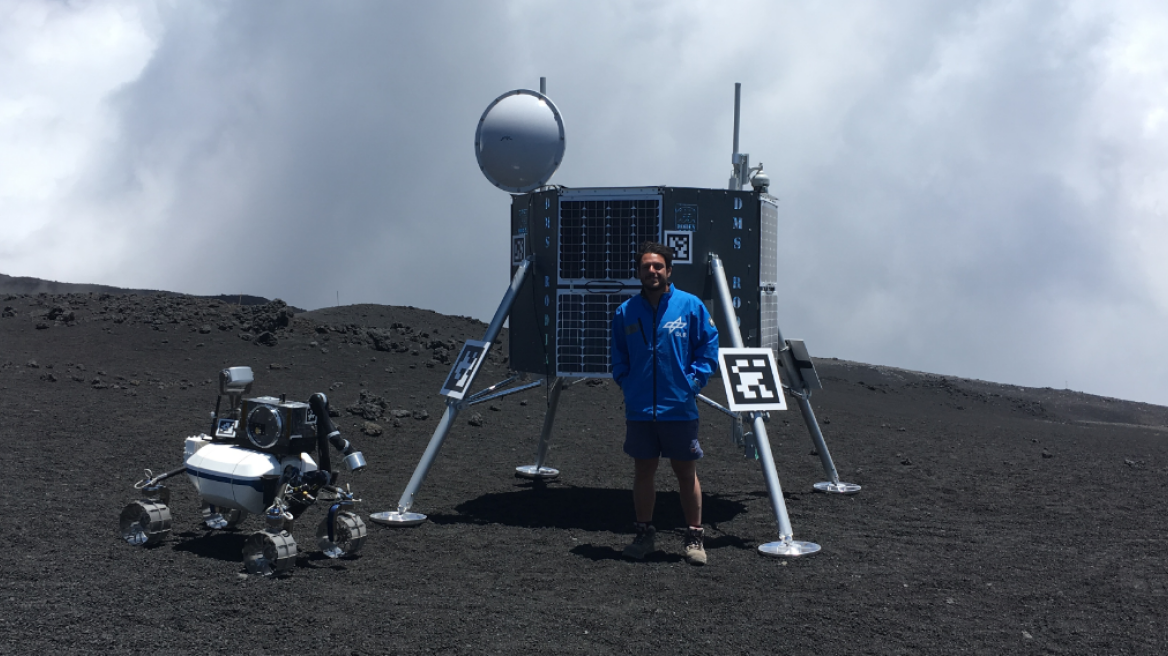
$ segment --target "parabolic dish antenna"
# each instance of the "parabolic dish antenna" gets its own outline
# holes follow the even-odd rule
[[[511,193],[527,193],[545,184],[555,172],[562,160],[565,148],[565,133],[561,115],[550,99],[535,91],[520,89],[505,93],[490,104],[481,117],[476,131],[475,142],[476,157],[482,172],[494,186]]]

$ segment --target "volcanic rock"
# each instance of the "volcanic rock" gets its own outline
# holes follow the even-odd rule
[[[438,408],[446,367],[409,367],[412,355],[378,350],[367,331],[378,330],[431,356],[435,340],[481,339],[484,323],[413,308],[357,305],[294,314],[287,326],[274,322],[278,344],[261,351],[241,339],[261,312],[231,300],[97,292],[10,297],[11,315],[0,321],[0,391],[6,391],[1,467],[12,479],[10,503],[0,504],[0,525],[5,526],[3,643],[11,653],[139,653],[161,645],[182,654],[235,651],[350,653],[517,653],[536,643],[558,653],[622,654],[640,650],[686,653],[805,653],[1160,654],[1168,640],[1164,619],[1163,537],[1168,526],[1168,408],[1059,390],[1033,389],[821,358],[814,360],[823,385],[812,401],[842,480],[865,486],[855,497],[812,493],[812,484],[826,479],[798,412],[772,412],[771,443],[795,540],[817,543],[823,551],[799,558],[764,558],[757,547],[779,538],[765,476],[731,441],[726,416],[701,406],[703,517],[710,564],[702,570],[686,566],[680,553],[685,522],[670,467],[661,466],[655,516],[658,551],[642,562],[625,562],[620,553],[632,537],[631,460],[622,452],[623,396],[614,385],[575,385],[561,396],[547,464],[562,471],[559,481],[535,483],[511,476],[516,466],[529,464],[541,430],[547,388],[518,393],[479,428],[456,422],[411,506],[430,517],[424,526],[393,531],[371,523],[370,514],[395,508],[437,425],[431,412],[414,421],[410,410],[373,422],[344,408],[379,396],[394,408]],[[156,548],[127,545],[116,533],[121,509],[141,495],[134,482],[181,465],[184,438],[208,431],[218,370],[249,365],[257,375],[251,394],[303,400],[339,381],[330,410],[344,436],[367,456],[368,469],[352,475],[332,459],[369,529],[358,558],[328,560],[317,547],[316,530],[330,507],[318,501],[289,528],[301,551],[287,579],[243,578],[242,545],[264,522],[250,516],[237,531],[210,531],[202,523],[199,500],[185,474],[170,478],[172,530]],[[495,360],[483,363],[476,389],[507,377],[504,333]],[[75,313],[69,330],[32,330],[56,305]],[[365,423],[392,424],[393,440],[365,435]],[[715,378],[703,393],[722,403],[721,381]],[[196,335],[201,326],[229,325],[232,329]],[[327,337],[330,355],[307,343]],[[295,365],[269,371],[270,361]],[[344,630],[326,630],[342,616]]]

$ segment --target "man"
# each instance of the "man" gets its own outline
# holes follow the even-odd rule
[[[684,546],[686,561],[701,566],[708,562],[703,543],[701,490],[696,471],[697,460],[704,456],[698,441],[698,412],[695,398],[717,366],[718,334],[708,310],[698,297],[671,287],[673,250],[657,242],[644,242],[637,255],[637,273],[642,285],[641,293],[622,304],[613,316],[611,342],[613,377],[624,393],[627,431],[623,450],[634,458],[634,508],[636,516],[636,539],[623,551],[626,557],[638,560],[655,551],[655,531],[652,520],[655,503],[655,476],[661,456],[668,457],[678,480],[682,507],[687,524]]]

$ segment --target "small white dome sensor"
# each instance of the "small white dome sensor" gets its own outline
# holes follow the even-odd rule
[[[498,188],[511,193],[526,193],[546,184],[561,163],[565,148],[564,125],[560,114],[550,99],[535,91],[521,89],[507,92],[490,104],[481,117],[476,131],[475,142],[476,159],[485,177]]]

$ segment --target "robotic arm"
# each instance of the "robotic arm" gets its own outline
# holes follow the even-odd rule
[[[339,431],[329,415],[328,401],[326,396],[322,393],[316,393],[311,396],[308,402],[317,419],[316,425],[317,429],[318,449],[320,460],[319,467],[325,471],[332,472],[330,452],[328,448],[330,444],[345,456],[344,462],[349,471],[355,472],[362,469],[367,465],[362,453],[356,450],[352,443],[342,438]]]

